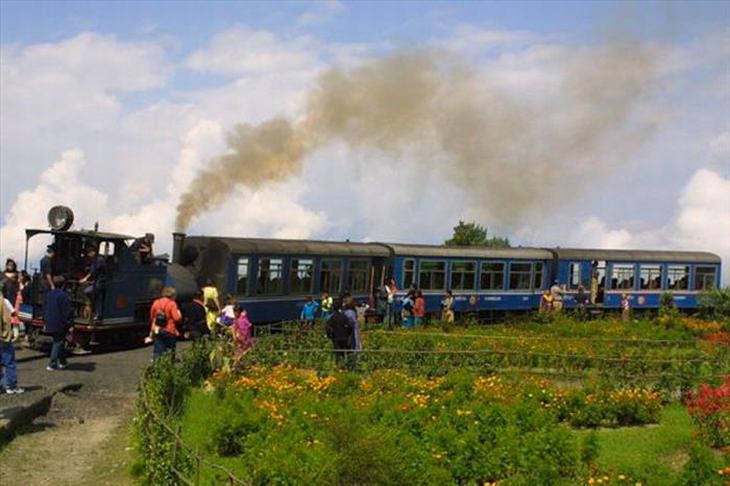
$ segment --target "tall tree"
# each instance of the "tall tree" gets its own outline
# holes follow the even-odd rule
[[[453,233],[452,237],[444,242],[444,245],[453,247],[466,246],[497,247],[510,247],[509,239],[505,237],[488,237],[488,232],[487,228],[480,225],[473,221],[468,223],[461,220],[453,229]]]

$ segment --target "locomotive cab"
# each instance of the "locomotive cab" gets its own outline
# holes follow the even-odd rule
[[[129,247],[135,238],[128,235],[100,232],[96,230],[71,230],[67,218],[61,223],[53,218],[55,207],[49,214],[50,229],[27,229],[25,268],[32,275],[32,288],[30,302],[24,302],[21,316],[33,337],[39,337],[43,324],[43,301],[50,286],[38,265],[28,265],[28,246],[32,238],[45,236],[55,251],[49,265],[52,276],[64,276],[64,288],[71,296],[74,314],[73,342],[82,346],[95,342],[138,341],[146,334],[149,324],[149,310],[152,302],[158,295],[167,278],[167,258],[151,258],[143,260]],[[91,248],[97,253],[90,253]]]

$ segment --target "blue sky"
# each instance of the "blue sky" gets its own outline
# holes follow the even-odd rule
[[[546,127],[579,119],[594,108],[591,104],[560,106],[575,59],[595,59],[596,70],[601,67],[601,47],[615,38],[631,38],[631,48],[651,53],[655,71],[621,127],[609,127],[624,138],[607,140],[589,156],[600,162],[593,179],[570,174],[586,170],[586,160],[554,161],[567,180],[541,196],[544,203],[515,219],[500,220],[489,205],[464,195],[455,178],[432,171],[445,154],[436,154],[425,170],[414,150],[397,159],[374,150],[363,152],[336,141],[307,156],[300,175],[259,189],[232,186],[229,201],[192,223],[191,231],[246,235],[395,240],[434,243],[443,241],[458,218],[476,219],[522,244],[712,249],[730,258],[730,136],[730,2],[548,2],[191,2],[42,2],[0,1],[0,39],[3,72],[0,78],[0,253],[17,253],[22,227],[43,224],[44,205],[61,202],[75,205],[80,223],[136,233],[150,230],[169,235],[178,196],[194,176],[225,150],[225,134],[237,123],[257,123],[275,116],[302,117],[307,97],[319,74],[334,65],[350,69],[396,52],[425,46],[445,51],[483,76],[485,85],[497,85],[511,101],[545,118]],[[543,145],[538,120],[529,123],[536,135],[520,143]],[[484,191],[501,189],[493,180],[485,180]],[[380,211],[378,206],[399,207],[392,213]],[[525,166],[525,177],[542,168]]]
[[[546,34],[567,35],[577,40],[591,38],[625,11],[629,21],[649,35],[669,35],[681,39],[711,29],[727,26],[730,14],[727,1],[693,1],[689,2],[649,1],[636,3],[603,1],[420,2],[416,1],[339,2],[331,7],[325,2],[256,2],[214,1],[206,2],[80,1],[21,1],[3,0],[0,37],[3,43],[12,42],[28,43],[57,41],[82,31],[113,32],[122,39],[136,39],[148,35],[173,35],[180,42],[183,50],[197,45],[216,32],[236,23],[243,23],[252,27],[277,31],[304,30],[315,33],[327,42],[370,42],[377,39],[420,41],[445,32],[459,22],[511,30],[525,29]],[[334,13],[337,21],[318,21],[317,16],[324,17]],[[312,15],[310,23],[301,18],[306,15]]]

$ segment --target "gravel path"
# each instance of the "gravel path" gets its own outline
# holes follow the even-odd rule
[[[17,353],[20,385],[30,389],[29,394],[18,396],[0,395],[0,411],[48,388],[68,383],[82,383],[82,388],[77,391],[55,395],[49,414],[37,419],[25,432],[14,439],[0,454],[0,484],[36,485],[120,484],[120,477],[123,485],[130,456],[128,427],[134,403],[136,387],[141,371],[150,360],[151,347],[119,351],[113,351],[71,356],[67,370],[46,372],[47,356],[33,351],[20,349]],[[119,474],[112,474],[106,479],[98,476],[98,470],[113,471],[120,468]]]

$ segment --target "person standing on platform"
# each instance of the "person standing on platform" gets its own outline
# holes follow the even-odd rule
[[[11,321],[13,310],[12,306],[5,297],[7,291],[4,285],[0,289],[0,324],[0,393],[15,394],[19,394],[24,393],[25,389],[18,387],[18,378],[14,344],[15,338],[13,332]],[[5,384],[4,388],[2,387],[4,374]]]
[[[204,303],[207,311],[206,314],[206,320],[208,327],[211,332],[214,332],[216,327],[218,315],[221,307],[220,304],[218,290],[214,285],[212,279],[208,279],[202,290]]]
[[[46,368],[47,371],[63,370],[67,366],[65,345],[66,339],[66,334],[73,327],[74,317],[72,303],[70,297],[63,287],[64,281],[63,276],[58,275],[53,277],[53,288],[46,294],[43,307],[43,315],[45,327],[45,332],[52,337],[52,344],[49,363]]]
[[[146,340],[147,343],[153,342],[153,360],[159,359],[164,353],[169,352],[175,353],[177,339],[179,335],[177,325],[182,319],[182,315],[175,300],[176,292],[174,287],[166,286],[162,289],[161,296],[152,305],[150,311],[150,326],[151,330],[150,335]]]

